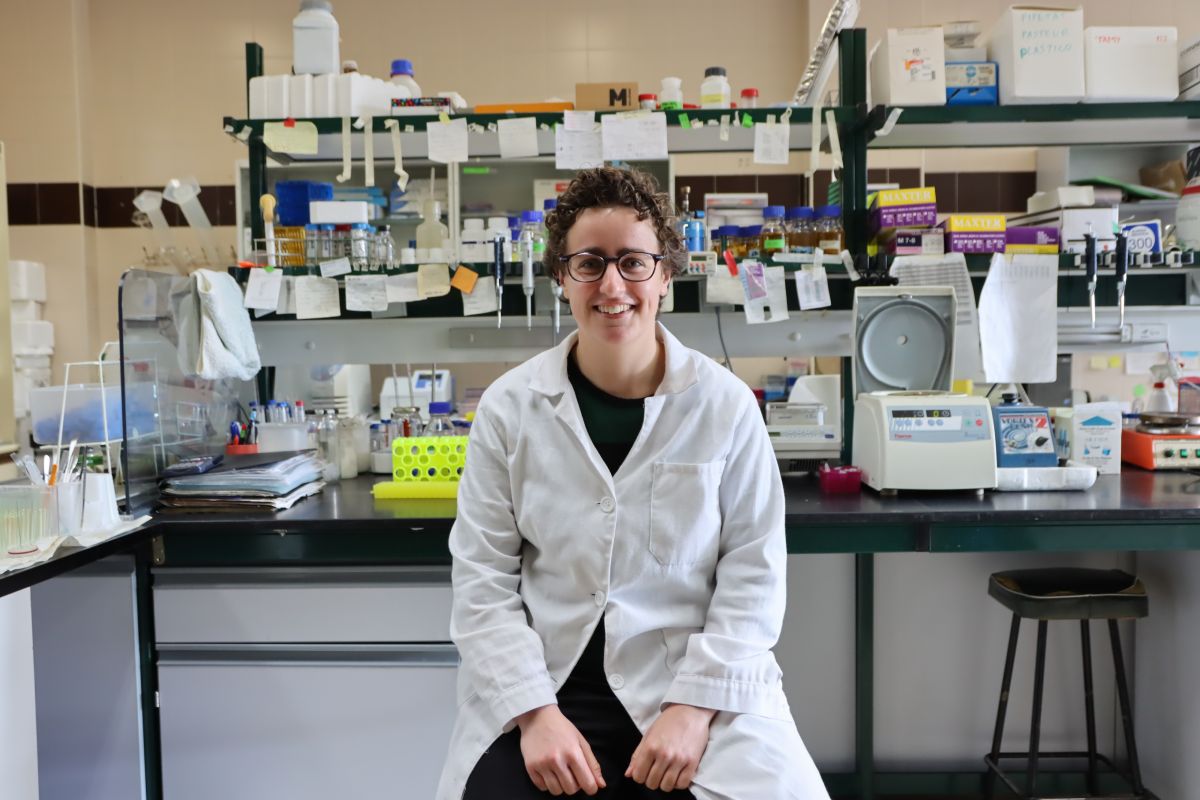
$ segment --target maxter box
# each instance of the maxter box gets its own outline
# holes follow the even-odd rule
[[[952,214],[940,225],[946,232],[945,246],[946,252],[977,253],[990,253],[1005,252],[1006,217],[1001,214]]]
[[[907,227],[931,227],[936,225],[936,191],[932,186],[910,189],[881,190],[872,196],[870,204],[871,230],[875,232],[892,228]]]

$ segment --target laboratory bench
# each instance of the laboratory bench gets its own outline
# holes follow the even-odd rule
[[[453,692],[445,635],[396,633],[402,626],[445,625],[448,606],[447,537],[455,515],[454,500],[375,501],[370,488],[384,476],[365,476],[332,484],[288,510],[272,514],[157,515],[145,527],[90,549],[64,550],[49,562],[0,577],[0,595],[24,588],[119,553],[133,553],[134,618],[147,797],[162,797],[164,773],[203,776],[208,766],[180,762],[180,741],[192,740],[179,721],[180,706],[157,708],[160,682],[178,698],[222,697],[228,691],[261,697],[265,671],[248,665],[265,658],[306,694],[319,693],[328,679],[341,688],[363,678],[375,696],[387,696],[408,686],[380,671],[359,671],[350,682],[329,677],[381,661],[406,675],[424,675],[432,687],[425,696],[404,702],[451,703]],[[825,774],[832,793],[843,798],[900,795],[972,796],[981,774],[959,768],[917,773],[892,772],[893,763],[875,756],[876,730],[886,718],[876,718],[876,700],[892,658],[887,643],[894,632],[894,610],[876,603],[876,554],[1035,552],[1050,560],[1055,552],[1076,555],[1200,549],[1200,476],[1128,469],[1120,475],[1100,476],[1089,491],[1025,493],[905,492],[890,498],[865,489],[861,495],[824,496],[811,476],[784,476],[788,554],[852,555],[852,597],[840,601],[848,611],[835,624],[852,628],[853,691],[844,698],[842,717],[852,717],[853,763]],[[334,597],[311,605],[290,605],[324,583],[358,591],[357,608],[393,607],[400,590],[411,620],[396,622],[396,614],[351,612]],[[297,627],[278,633],[271,626],[290,615],[327,619],[333,607],[353,623],[332,623],[316,638],[329,652],[294,647]],[[236,722],[210,704],[194,698],[186,710],[202,731],[217,732]],[[305,713],[325,714],[310,725],[320,732],[343,711],[307,707]],[[1068,773],[1056,773],[1048,786],[1073,787]],[[824,636],[833,622],[820,620]],[[806,561],[789,564],[789,574]],[[876,648],[883,657],[877,671]]]

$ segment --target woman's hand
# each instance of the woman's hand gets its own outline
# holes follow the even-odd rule
[[[649,729],[634,753],[625,775],[653,790],[672,791],[689,787],[709,739],[709,726],[716,710],[680,704],[674,704],[667,707]]]
[[[599,765],[588,743],[578,730],[562,713],[557,705],[548,705],[534,709],[519,716],[515,720],[521,731],[520,745],[528,775],[536,787],[553,795],[573,795],[581,790],[590,797],[606,786]]]

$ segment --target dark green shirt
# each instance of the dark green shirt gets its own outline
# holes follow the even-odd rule
[[[584,376],[577,365],[574,351],[568,356],[568,376],[576,395],[585,427],[592,442],[611,473],[615,474],[629,452],[641,429],[644,417],[644,399],[626,399],[613,396],[599,389]]]

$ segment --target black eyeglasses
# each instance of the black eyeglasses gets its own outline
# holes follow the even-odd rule
[[[642,282],[652,277],[658,264],[666,256],[642,251],[628,251],[620,256],[607,257],[587,252],[583,252],[560,256],[559,261],[566,265],[568,273],[576,282],[594,282],[600,280],[607,270],[608,264],[615,263],[622,278],[631,282]]]

